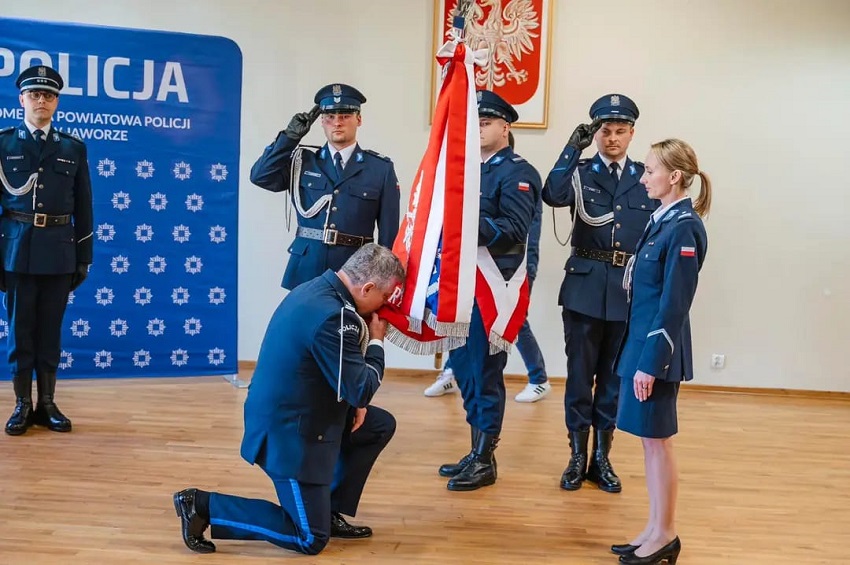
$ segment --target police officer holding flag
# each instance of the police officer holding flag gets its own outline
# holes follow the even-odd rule
[[[315,105],[310,111],[296,114],[289,124],[265,150],[251,169],[251,182],[272,192],[291,191],[291,199],[296,209],[298,226],[295,239],[289,247],[290,258],[281,285],[290,290],[330,269],[337,270],[360,246],[373,241],[376,224],[378,229],[378,243],[387,247],[392,247],[399,225],[400,195],[398,181],[393,165],[389,158],[374,151],[362,149],[356,141],[357,130],[362,123],[361,106],[367,99],[356,89],[346,84],[331,84],[319,89],[314,98]],[[298,144],[319,116],[328,143],[314,151]]]
[[[591,124],[581,124],[575,129],[549,175],[543,190],[543,201],[551,206],[573,208],[572,247],[560,293],[567,357],[567,380],[565,398],[565,416],[571,449],[571,459],[561,478],[561,488],[576,491],[587,478],[596,483],[604,492],[621,492],[621,484],[609,459],[617,413],[619,380],[614,373],[614,361],[624,333],[628,310],[626,294],[622,286],[625,267],[658,202],[650,199],[640,181],[645,167],[626,156],[640,111],[631,99],[621,94],[609,94],[597,100],[590,109]],[[581,160],[581,152],[595,140],[599,151],[593,158]],[[587,453],[591,426],[594,430],[592,454],[589,462]]]
[[[493,91],[482,90],[477,92],[481,152],[480,213],[477,237],[478,245],[487,248],[505,281],[509,281],[526,262],[526,246],[539,195],[541,182],[539,172],[509,146],[510,125],[520,118],[514,107]],[[464,345],[450,351],[450,363],[460,388],[467,420],[470,426],[471,451],[457,462],[444,464],[439,469],[439,475],[449,478],[447,489],[454,491],[470,491],[494,484],[497,478],[497,466],[494,454],[500,438],[505,409],[504,369],[507,362],[506,351],[490,352],[490,337],[486,331],[480,307],[476,300],[472,313],[468,338]]]
[[[22,435],[35,423],[57,432],[71,432],[72,425],[55,404],[54,396],[60,353],[61,326],[69,294],[86,279],[93,252],[93,218],[92,197],[86,147],[83,142],[52,127],[52,120],[63,85],[63,78],[50,67],[39,65],[23,70],[16,82],[25,120],[17,126],[0,130],[0,178],[2,182],[0,240],[3,268],[0,272],[0,290],[5,292],[10,325],[8,341],[8,359],[17,404],[4,430],[10,435]],[[37,404],[33,410],[32,383],[33,371],[36,376],[38,391]]]

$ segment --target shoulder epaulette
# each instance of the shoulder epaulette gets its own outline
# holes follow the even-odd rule
[[[378,152],[370,149],[365,149],[364,151],[369,154],[379,158],[388,162],[391,162],[391,158]]]
[[[16,126],[8,126],[8,127],[0,129],[0,134],[3,134],[14,130],[17,129]]]
[[[80,143],[84,144],[84,141],[79,137],[73,134],[68,133],[63,131],[55,130],[53,131],[63,137],[73,140]]]
[[[516,163],[522,163],[527,161],[522,157],[518,155],[515,155],[511,160]]]
[[[683,211],[678,217],[677,221],[680,221],[689,219],[693,219],[694,214],[690,211]]]

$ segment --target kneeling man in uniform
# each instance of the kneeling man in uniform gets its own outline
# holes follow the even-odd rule
[[[191,488],[173,494],[176,512],[181,519],[183,540],[189,549],[201,553],[215,552],[215,545],[203,535],[209,525],[213,539],[263,540],[305,554],[319,554],[332,537],[359,538],[371,536],[371,528],[350,526],[341,515],[355,515],[365,482],[375,461],[395,432],[395,419],[389,412],[368,404],[382,382],[384,367],[383,340],[387,324],[375,312],[399,291],[404,279],[404,268],[389,249],[370,242],[358,250],[337,272],[330,270],[293,290],[281,303],[273,315],[266,332],[244,406],[244,435],[240,453],[247,462],[258,465],[272,479],[280,504]]]

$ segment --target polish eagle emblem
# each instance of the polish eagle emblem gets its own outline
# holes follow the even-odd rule
[[[519,66],[523,56],[534,51],[533,40],[539,37],[540,17],[535,8],[532,0],[508,0],[503,4],[503,0],[477,0],[473,5],[471,14],[467,18],[466,33],[466,42],[470,49],[477,50],[488,49],[488,59],[483,67],[476,69],[475,79],[477,87],[492,90],[496,87],[505,86],[510,80],[519,85],[528,80],[528,72]],[[451,30],[452,15],[457,8],[458,0],[454,0],[454,7],[450,12],[448,23]]]

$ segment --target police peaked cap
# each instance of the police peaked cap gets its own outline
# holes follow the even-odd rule
[[[314,98],[314,102],[318,104],[322,113],[344,113],[360,111],[361,104],[366,102],[365,96],[355,88],[345,84],[336,83],[324,86],[317,92]]]
[[[479,116],[491,116],[503,119],[509,123],[512,123],[518,120],[518,114],[511,104],[507,102],[497,94],[489,90],[477,90],[478,112]]]
[[[639,116],[639,111],[637,106],[631,99],[624,95],[620,94],[610,94],[602,97],[593,104],[590,109],[590,116],[592,120],[611,121],[622,121],[634,124]]]
[[[37,65],[29,68],[21,72],[16,81],[16,86],[23,92],[30,90],[39,90],[51,92],[58,95],[64,85],[64,81],[59,73],[50,67],[42,65]]]

